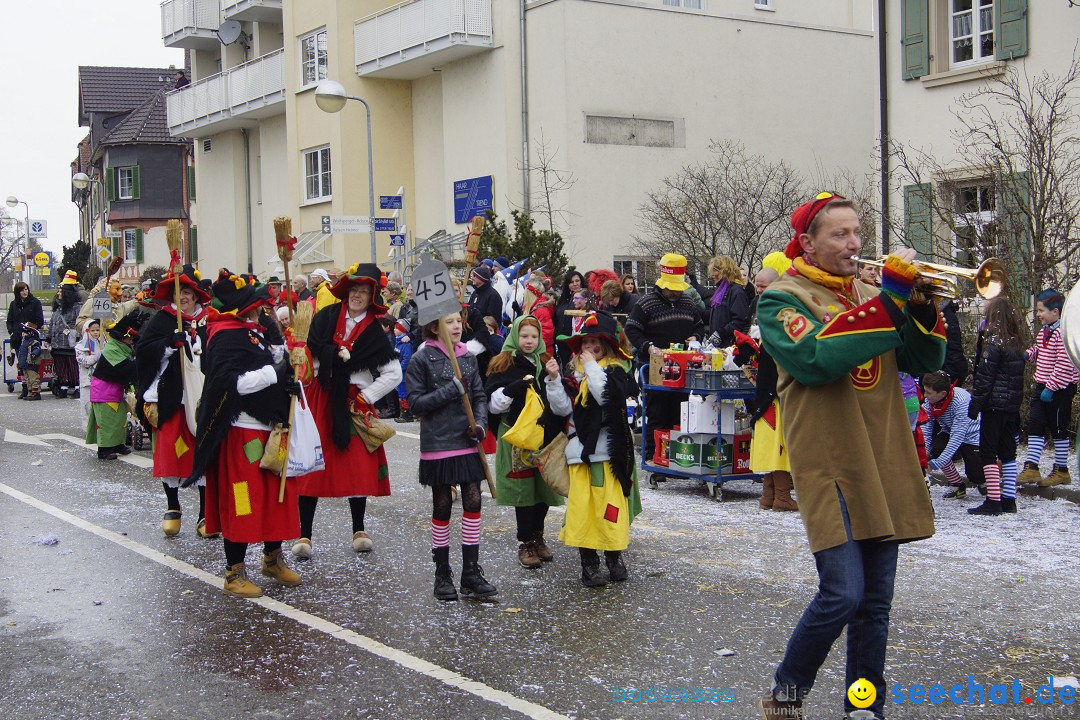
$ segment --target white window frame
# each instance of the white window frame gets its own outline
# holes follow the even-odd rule
[[[137,230],[134,228],[127,228],[123,230],[123,259],[125,264],[135,264],[137,257]]]
[[[956,6],[960,0],[949,0],[948,6],[949,50],[948,56],[950,69],[960,68],[994,61],[993,42],[995,30],[994,25],[994,7],[993,0],[971,0],[971,10],[957,11]],[[971,43],[972,58],[968,60],[956,61],[955,56],[956,43],[965,40]],[[961,17],[969,15],[970,34],[957,36],[957,24]],[[982,38],[987,35],[991,38],[991,52],[987,55],[982,55]],[[984,27],[984,17],[988,20],[989,27]]]
[[[663,0],[663,4],[667,6],[678,7],[688,9],[701,10],[705,10],[705,4],[706,0]]]
[[[773,4],[773,0],[754,0],[754,7],[756,10],[775,11]]]
[[[304,203],[318,203],[332,200],[332,164],[330,160],[330,144],[324,145],[304,150],[302,154],[302,165],[304,176]],[[316,162],[314,173],[309,172],[309,162],[312,158]],[[313,188],[313,183],[318,186]]]
[[[313,87],[328,76],[328,66],[327,29],[323,27],[299,37],[300,79],[301,89]],[[314,55],[310,58],[308,57],[309,45],[313,50]],[[322,46],[321,55],[319,49],[320,37]]]
[[[957,230],[971,228],[974,232],[973,242],[976,249],[982,245],[984,236],[989,228],[994,224],[996,215],[994,206],[995,198],[992,182],[985,180],[975,180],[956,185],[953,190],[955,206],[955,225]],[[952,232],[951,257],[958,263],[968,263],[972,259],[960,256],[969,250],[962,246],[958,232]],[[960,199],[961,193],[975,188],[977,192],[976,205],[978,209],[965,212]]]
[[[134,199],[134,168],[131,166],[117,168],[117,199],[122,200],[129,200]]]

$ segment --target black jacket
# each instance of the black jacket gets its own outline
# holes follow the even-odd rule
[[[1022,404],[1025,361],[1023,352],[1018,349],[1009,349],[993,339],[984,339],[981,332],[977,342],[976,361],[968,413],[969,417],[973,419],[983,410],[994,410],[1012,413],[1018,412]]]
[[[143,403],[143,395],[157,377],[166,350],[172,346],[174,334],[177,330],[176,317],[170,309],[159,310],[142,328],[136,347],[135,362],[138,371],[137,394],[140,407]],[[185,400],[179,353],[172,353],[158,383],[157,392],[157,407],[159,423],[163,423],[172,417]],[[188,332],[186,353],[192,357],[190,348],[195,339],[190,335],[191,321],[183,323]],[[206,348],[205,325],[199,330],[202,347]],[[191,398],[191,402],[198,402],[199,398]]]
[[[627,336],[637,352],[639,360],[645,363],[649,363],[649,346],[652,345],[662,350],[667,349],[673,343],[685,343],[687,338],[692,335],[701,340],[705,338],[704,325],[696,304],[691,298],[684,294],[674,301],[666,299],[659,288],[654,287],[640,299],[631,311],[625,324]]]
[[[6,319],[7,330],[11,340],[11,348],[17,351],[21,343],[22,335],[21,327],[23,323],[32,322],[40,329],[44,326],[44,319],[42,303],[30,293],[25,300],[21,301],[18,297],[10,304]]]
[[[452,450],[473,447],[477,444],[468,434],[469,425],[461,398],[452,380],[454,376],[450,360],[444,351],[425,342],[412,357],[406,369],[406,379],[408,403],[411,412],[420,419],[420,451]],[[487,398],[478,369],[476,357],[466,354],[457,358],[465,389],[469,395],[475,421],[478,427],[487,429]]]
[[[479,312],[481,319],[489,316],[495,319],[496,323],[502,323],[502,311],[503,301],[500,295],[490,283],[484,283],[479,287],[475,287],[468,304],[470,308],[474,308]]]
[[[749,331],[750,319],[750,312],[749,303],[744,288],[736,283],[730,283],[721,304],[715,307],[711,303],[711,297],[707,299],[703,298],[709,307],[709,318],[708,333],[718,333],[720,340],[716,347],[727,347],[733,343],[735,330],[745,333]]]
[[[544,447],[553,440],[566,426],[565,418],[554,415],[548,406],[543,380],[545,373],[543,367],[535,367],[530,358],[520,355],[516,355],[513,363],[506,371],[489,376],[484,390],[489,398],[496,391],[504,388],[511,383],[524,378],[529,375],[533,375],[532,385],[544,406],[544,410],[539,421],[544,429]],[[502,415],[491,415],[488,425],[497,430],[499,422],[503,421],[509,426],[513,426],[524,407],[526,398],[523,394],[520,398],[513,398],[510,408]]]
[[[946,372],[957,386],[962,386],[969,374],[969,367],[967,358],[964,353],[960,323],[957,313],[958,307],[955,300],[948,300],[941,308],[942,317],[947,326],[946,331],[946,355],[942,370]]]

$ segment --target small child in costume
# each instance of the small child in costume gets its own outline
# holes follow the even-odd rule
[[[79,393],[85,413],[89,416],[91,402],[90,397],[90,390],[92,374],[101,355],[103,345],[100,328],[100,319],[92,318],[84,322],[82,339],[75,346],[76,359],[79,365]]]
[[[630,524],[641,508],[633,450],[633,441],[626,410],[626,398],[637,391],[631,372],[632,355],[624,348],[621,328],[609,314],[601,311],[584,316],[580,327],[572,336],[559,338],[572,352],[573,377],[560,378],[558,362],[552,359],[547,362],[545,383],[548,405],[556,415],[570,418],[566,456],[569,467],[569,490],[564,525],[558,537],[565,545],[578,546],[582,569],[581,582],[590,588],[626,580],[628,573],[621,554],[628,547]],[[608,571],[608,579],[600,573],[598,550],[603,550]]]
[[[979,515],[997,515],[1003,512],[1016,513],[1016,447],[1017,419],[1023,396],[1025,331],[1018,315],[1005,297],[1000,296],[990,300],[986,306],[984,323],[978,334],[976,346],[976,359],[968,414],[971,419],[980,417],[980,453],[987,489],[987,498],[979,507],[968,509],[969,513]]]
[[[97,457],[102,460],[115,460],[120,454],[127,455],[133,450],[125,444],[128,408],[125,401],[125,392],[135,382],[138,375],[133,357],[133,348],[140,327],[147,314],[141,311],[135,311],[126,315],[110,327],[108,331],[110,338],[102,349],[100,358],[94,370],[90,387],[91,408],[88,420],[85,440],[87,444],[98,444]]]
[[[923,376],[922,382],[925,394],[924,408],[929,418],[922,428],[930,469],[943,471],[947,481],[953,488],[942,497],[949,499],[963,499],[966,495],[964,479],[956,468],[954,460],[957,455],[962,456],[968,481],[977,486],[983,493],[985,484],[979,453],[979,417],[969,418],[970,395],[966,389],[953,387],[951,377],[943,370]]]
[[[395,349],[399,354],[399,362],[402,374],[402,381],[398,386],[397,394],[399,399],[400,413],[396,420],[400,422],[413,422],[415,418],[410,411],[407,396],[407,384],[404,378],[408,365],[413,353],[412,344],[410,334],[412,326],[409,320],[405,318],[398,318],[394,324],[393,332]]]
[[[487,426],[487,400],[478,366],[479,359],[461,341],[464,325],[461,313],[453,313],[423,326],[424,341],[410,360],[406,373],[409,408],[420,420],[420,448],[419,481],[432,490],[433,508],[431,522],[433,560],[435,564],[434,596],[443,601],[458,600],[449,563],[449,528],[452,506],[451,488],[459,485],[463,511],[461,526],[462,558],[461,590],[462,596],[485,600],[497,595],[497,588],[487,581],[478,562],[481,520],[481,500],[480,481],[486,476],[476,445],[483,441]],[[461,400],[468,392],[476,424],[471,427]],[[446,325],[451,347],[447,349],[439,338],[440,321]],[[462,375],[461,381],[454,375],[449,352],[454,353]]]
[[[1043,326],[1034,344],[1026,353],[1026,360],[1036,364],[1034,379],[1036,383],[1029,407],[1027,455],[1024,467],[1017,480],[1020,485],[1038,485],[1048,487],[1072,482],[1067,466],[1071,420],[1071,402],[1077,391],[1078,375],[1077,369],[1066,352],[1059,323],[1065,296],[1051,287],[1036,295],[1036,314]],[[1052,472],[1048,477],[1042,478],[1039,465],[1047,433],[1054,441],[1054,463]]]

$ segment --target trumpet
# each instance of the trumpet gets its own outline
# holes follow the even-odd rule
[[[1001,294],[1005,288],[1006,271],[1003,263],[998,258],[989,258],[973,269],[959,266],[945,265],[916,260],[911,263],[918,269],[918,277],[927,282],[919,291],[934,297],[956,299],[959,295],[958,279],[962,278],[972,282],[976,291],[982,298],[989,300]],[[885,262],[885,257],[874,260],[854,256],[850,258],[858,264],[883,269]]]

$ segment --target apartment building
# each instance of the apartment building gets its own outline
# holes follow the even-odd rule
[[[197,139],[200,255],[205,264],[266,271],[274,267],[272,216],[292,215],[302,266],[343,266],[371,256],[367,234],[323,233],[324,216],[367,216],[369,209],[366,109],[352,100],[336,115],[318,109],[314,92],[320,80],[333,78],[371,107],[373,196],[403,195],[396,228],[412,245],[432,236],[462,234],[470,215],[489,205],[501,216],[528,205],[540,182],[534,168],[541,137],[556,167],[575,178],[555,199],[568,254],[576,265],[636,267],[627,249],[637,229],[637,208],[664,177],[703,157],[711,139],[740,139],[750,151],[785,160],[804,172],[842,168],[858,173],[872,167],[875,137],[875,48],[872,3],[857,0],[694,0],[410,0],[167,0],[161,5],[165,44],[192,49],[193,83],[168,96],[170,132]],[[388,269],[394,257],[389,232],[378,232],[376,259]]]

